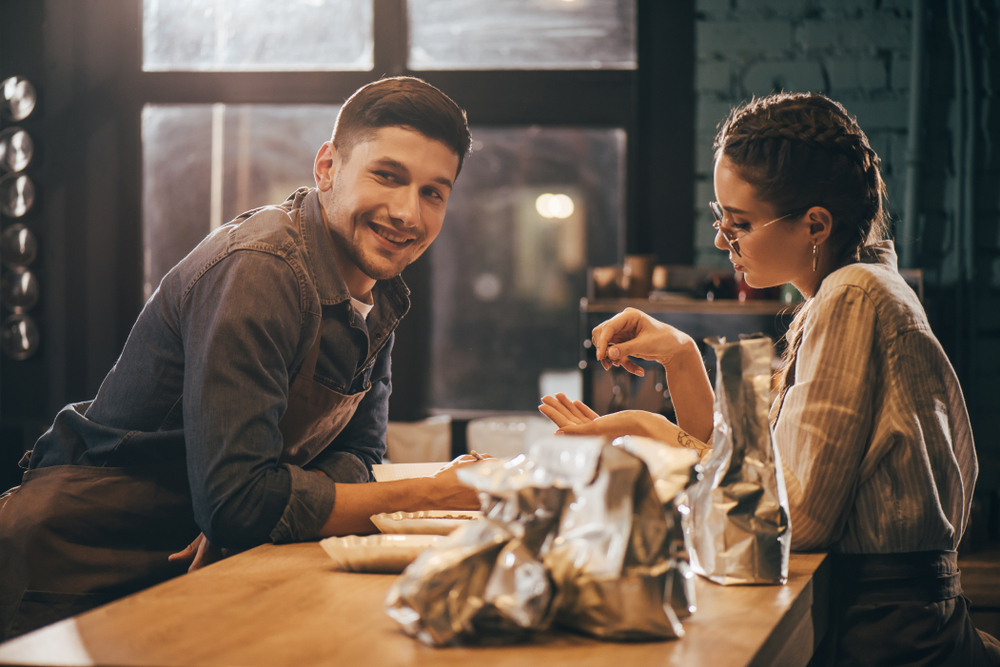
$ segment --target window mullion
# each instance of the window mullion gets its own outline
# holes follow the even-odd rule
[[[407,13],[406,0],[372,0],[373,6],[374,73],[376,77],[401,75],[407,72],[408,46]]]

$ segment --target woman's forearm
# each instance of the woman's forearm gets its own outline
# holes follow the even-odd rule
[[[708,439],[704,440],[694,437],[662,415],[643,411],[632,411],[628,414],[634,414],[634,421],[630,434],[639,435],[655,439],[668,444],[694,450],[701,455],[711,448]]]
[[[678,428],[703,443],[710,443],[713,427],[714,394],[697,344],[691,339],[684,349],[675,354],[664,365],[669,393],[674,407]]]

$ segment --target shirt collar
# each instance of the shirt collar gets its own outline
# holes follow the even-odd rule
[[[893,240],[886,240],[861,248],[859,254],[859,263],[865,263],[880,264],[895,271],[898,270],[898,259],[894,249]]]

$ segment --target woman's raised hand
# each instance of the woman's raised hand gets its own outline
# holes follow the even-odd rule
[[[635,375],[644,376],[644,369],[628,358],[630,356],[659,362],[667,368],[678,351],[694,346],[693,341],[689,336],[669,325],[658,321],[643,312],[633,308],[626,308],[622,312],[594,328],[592,332],[592,340],[595,347],[597,360],[601,362],[606,370],[613,365],[619,365]]]

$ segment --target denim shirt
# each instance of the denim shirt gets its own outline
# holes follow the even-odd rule
[[[372,293],[375,305],[366,322],[350,304],[350,294],[336,266],[332,240],[325,225],[316,190],[302,188],[281,206],[256,209],[214,231],[166,275],[143,309],[120,356],[93,401],[66,406],[35,446],[28,466],[34,468],[65,464],[124,467],[152,465],[185,457],[196,521],[211,542],[221,547],[244,548],[268,541],[281,542],[314,539],[333,509],[336,483],[367,482],[384,452],[390,390],[390,356],[395,326],[409,308],[408,291],[399,277],[377,283]],[[283,444],[278,425],[286,407],[291,382],[319,333],[322,341],[314,381],[346,395],[368,390],[351,421],[329,446],[303,468],[279,461]]]

